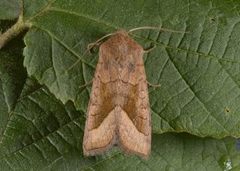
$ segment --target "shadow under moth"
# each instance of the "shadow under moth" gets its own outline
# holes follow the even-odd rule
[[[129,37],[127,31],[119,31],[111,35],[109,39],[101,44],[99,48],[99,59],[93,80],[93,84],[87,111],[87,117],[84,134],[83,145],[83,151],[85,156],[101,154],[109,149],[114,145],[118,145],[125,153],[132,153],[140,156],[146,159],[149,155],[151,150],[151,117],[149,104],[148,89],[143,59],[144,49],[139,44]]]

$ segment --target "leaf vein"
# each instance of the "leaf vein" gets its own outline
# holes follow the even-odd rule
[[[170,60],[174,66],[176,70],[177,70],[179,74],[182,78],[183,80],[186,84],[197,99],[202,106],[206,111],[208,114],[209,115],[212,117],[221,128],[228,133],[230,132],[227,130],[226,129],[213,115],[211,115],[211,113],[208,108],[197,95],[192,88],[191,85],[189,85],[187,81],[181,73],[180,71],[170,56],[169,52],[167,51],[166,51],[168,54]]]

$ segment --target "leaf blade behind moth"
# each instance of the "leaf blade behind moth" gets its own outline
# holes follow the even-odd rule
[[[215,0],[211,2],[194,0],[190,1],[177,1],[171,0],[167,2],[150,0],[146,2],[129,2],[121,1],[113,3],[117,5],[112,6],[112,1],[90,2],[86,0],[79,1],[74,0],[70,3],[57,1],[46,8],[42,14],[29,21],[35,29],[31,29],[25,39],[27,43],[24,62],[29,75],[36,77],[41,84],[45,84],[55,96],[65,102],[72,99],[79,110],[86,111],[89,98],[89,88],[79,90],[79,87],[92,79],[95,68],[97,54],[83,56],[88,44],[93,42],[103,36],[121,28],[129,29],[140,26],[158,26],[174,30],[187,31],[191,34],[181,34],[153,31],[142,31],[134,35],[137,41],[145,47],[149,47],[150,43],[156,44],[156,48],[148,54],[145,60],[145,65],[148,81],[155,84],[161,84],[161,88],[154,90],[150,90],[150,98],[153,121],[153,129],[155,133],[174,132],[186,132],[203,137],[208,136],[219,138],[227,136],[239,137],[240,94],[239,81],[239,58],[238,54],[239,48],[239,17],[234,9],[240,2],[222,2]],[[65,71],[80,58],[80,62],[70,71]],[[31,16],[31,9],[37,9],[28,4],[27,12]],[[54,54],[49,53],[52,46]],[[48,1],[41,2],[43,7]],[[53,67],[56,73],[54,76]]]

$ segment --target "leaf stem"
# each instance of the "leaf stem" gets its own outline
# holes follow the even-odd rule
[[[17,22],[10,28],[5,32],[2,35],[0,32],[0,49],[2,49],[7,42],[8,42],[15,37],[20,33],[26,29],[30,27],[30,25],[25,23],[24,22],[22,16],[19,16],[19,18]]]

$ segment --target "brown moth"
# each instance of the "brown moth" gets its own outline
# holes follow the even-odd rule
[[[119,31],[111,35],[109,39],[100,45],[99,50],[99,60],[96,69],[89,103],[87,111],[87,117],[84,134],[83,145],[83,151],[85,156],[100,154],[110,148],[114,145],[118,145],[121,149],[127,153],[133,153],[145,158],[149,156],[151,149],[151,117],[149,104],[148,89],[143,59],[144,49],[139,44],[129,37],[127,31]]]

